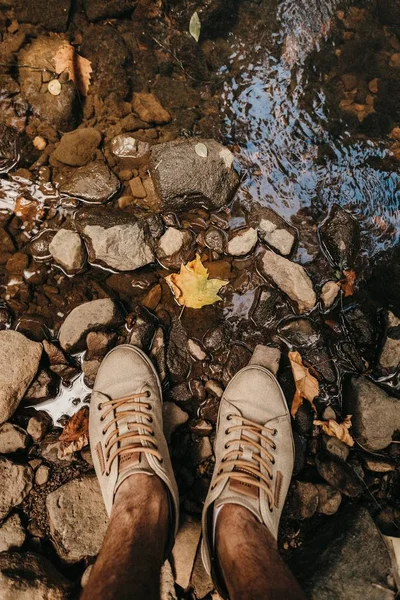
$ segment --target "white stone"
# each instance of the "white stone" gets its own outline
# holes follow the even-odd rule
[[[259,227],[263,239],[275,249],[283,255],[288,255],[291,253],[295,240],[295,236],[288,230],[283,228],[279,228],[277,224],[265,219],[261,219]]]
[[[49,478],[50,472],[50,468],[46,465],[40,465],[35,474],[35,481],[37,485],[42,485],[46,484]]]
[[[314,308],[316,301],[316,296],[311,279],[302,266],[287,259],[271,251],[266,251],[262,258],[261,265],[262,274],[273,280],[276,285],[296,303],[300,313],[306,312]]]
[[[83,233],[90,241],[95,260],[100,262],[113,269],[120,271],[129,271],[134,270],[151,263],[154,261],[154,254],[147,239],[144,231],[140,224],[136,223],[119,224],[109,228],[105,228],[98,225],[85,225]]]
[[[227,247],[227,253],[233,256],[243,256],[249,254],[253,250],[257,243],[258,238],[257,231],[253,228],[249,228],[239,232],[233,237],[229,241]]]
[[[267,369],[274,375],[276,375],[278,370],[281,356],[281,352],[279,348],[271,347],[259,344],[256,347],[250,360],[249,364],[254,365],[258,365],[263,367]]]
[[[327,309],[331,307],[340,291],[340,285],[335,281],[327,281],[323,286],[321,292],[321,300],[325,309]]]
[[[188,350],[192,357],[196,360],[201,361],[206,360],[208,356],[201,346],[198,342],[192,339],[189,339],[187,344]]]
[[[77,232],[65,229],[60,229],[49,244],[49,250],[55,262],[65,269],[69,273],[74,273],[79,271],[83,267],[85,260],[84,250],[81,238]]]
[[[175,572],[175,582],[185,590],[189,585],[201,533],[201,526],[200,521],[188,515],[182,518],[172,554],[174,560]]]
[[[165,256],[171,256],[181,250],[185,242],[185,232],[172,227],[169,227],[165,232],[160,239],[158,244],[160,249]]]
[[[221,398],[223,394],[223,389],[216,381],[212,380],[208,380],[205,385],[206,390],[217,398]]]

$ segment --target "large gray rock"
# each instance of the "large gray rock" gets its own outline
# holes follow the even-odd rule
[[[137,219],[133,216],[122,212],[112,212],[100,206],[96,211],[81,210],[76,214],[76,225],[86,242],[90,262],[99,263],[116,271],[132,271],[155,261],[154,254],[151,246],[147,223]]]
[[[33,471],[29,465],[19,465],[4,457],[0,457],[0,520],[6,517],[12,508],[20,504],[29,493],[32,488],[33,476]]]
[[[260,269],[262,274],[273,281],[297,306],[300,313],[306,312],[312,309],[316,303],[316,296],[311,279],[302,266],[287,259],[271,251],[266,251],[261,258],[260,263]]]
[[[42,352],[42,344],[31,341],[20,333],[10,330],[4,330],[0,332],[0,424],[4,423],[12,416],[37,372]]]
[[[76,273],[84,267],[85,259],[85,253],[81,238],[77,232],[65,229],[59,230],[50,243],[49,248],[51,254],[56,263],[63,267],[67,273],[71,274]]]
[[[43,556],[30,552],[21,553],[13,552],[2,552],[0,555],[0,597],[4,600],[68,600],[69,596],[69,592],[72,586],[68,580],[56,570],[54,566]]]
[[[400,401],[390,396],[368,379],[364,377],[354,378],[351,381],[347,396],[347,407],[348,413],[353,415],[352,420],[352,428],[355,439],[363,446],[367,449],[374,451],[384,449],[391,443],[393,435],[396,431],[400,430]]]
[[[383,538],[365,508],[357,508],[337,518],[332,542],[326,548],[323,552],[319,551],[319,556],[317,562],[313,564],[313,575],[306,583],[306,590],[312,600],[385,600],[394,599],[395,595],[393,591],[388,589],[387,576],[391,571],[391,560]]]
[[[0,553],[10,550],[20,548],[23,544],[26,538],[26,533],[23,527],[20,516],[16,512],[7,518],[0,526]]]
[[[379,360],[379,365],[385,369],[394,370],[400,365],[400,319],[395,316],[391,311],[389,311],[387,321],[387,336]]]
[[[117,327],[123,323],[124,319],[124,315],[119,304],[109,298],[92,301],[82,304],[71,311],[61,326],[59,333],[59,342],[62,348],[69,352],[80,349],[87,334],[91,331],[114,327]]]
[[[88,557],[96,556],[100,550],[106,530],[108,520],[98,482],[94,475],[73,480],[63,485],[47,496],[46,504],[51,535],[56,551],[61,558],[68,563],[74,563]]]
[[[333,205],[328,216],[320,227],[319,233],[323,248],[331,261],[341,269],[351,268],[358,253],[360,248],[360,230],[358,222],[351,214],[337,205]]]
[[[97,130],[93,128],[80,128],[63,135],[59,144],[52,155],[57,160],[67,165],[76,167],[85,165],[93,159],[96,149],[101,141],[101,133]]]
[[[41,37],[36,39],[29,45],[24,47],[18,54],[18,64],[23,65],[34,65],[36,70],[20,67],[19,72],[19,80],[22,94],[30,104],[33,112],[38,118],[48,122],[56,128],[62,131],[68,131],[75,128],[80,112],[76,87],[73,81],[64,81],[61,86],[61,91],[59,95],[53,95],[47,91],[47,84],[42,81],[43,74],[48,68],[52,69],[54,64],[54,55],[65,45],[65,41],[57,37]]]
[[[239,183],[239,178],[233,167],[233,154],[226,148],[214,140],[206,139],[191,139],[183,141],[179,140],[153,146],[151,150],[150,165],[150,170],[156,191],[162,203],[163,209],[182,211],[198,206],[204,206],[210,210],[218,209],[227,204],[232,197]],[[207,156],[199,155],[196,151],[196,146],[199,151],[199,143],[207,148]]]
[[[87,164],[74,170],[66,180],[62,184],[59,189],[61,194],[78,198],[88,203],[95,204],[101,204],[106,202],[116,195],[120,188],[120,182],[104,162],[95,161]]]

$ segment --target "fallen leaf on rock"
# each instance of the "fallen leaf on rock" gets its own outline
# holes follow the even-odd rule
[[[212,304],[222,299],[217,294],[221,287],[229,282],[225,280],[215,279],[208,279],[208,271],[202,263],[199,255],[196,255],[196,259],[186,264],[182,264],[179,274],[175,273],[168,276],[166,280],[180,305],[197,309],[202,308],[203,306]]]
[[[344,270],[343,273],[345,279],[341,283],[341,287],[344,293],[345,298],[354,294],[354,287],[356,278],[356,274],[354,270]]]
[[[80,450],[89,443],[89,435],[88,431],[89,417],[89,406],[84,406],[70,418],[59,438],[60,445],[59,456],[61,459],[62,457]]]
[[[201,24],[199,16],[197,12],[194,12],[190,20],[189,27],[189,31],[191,35],[195,40],[197,43],[199,40],[201,29]]]
[[[206,158],[208,155],[208,151],[207,146],[203,143],[197,143],[194,148],[197,155],[201,157]]]
[[[351,421],[352,415],[347,415],[343,421],[340,425],[336,420],[330,419],[327,421],[318,420],[314,420],[314,425],[320,426],[327,435],[332,436],[337,438],[346,444],[351,447],[354,445],[354,440],[350,434],[349,431],[352,425]]]
[[[292,416],[295,416],[304,399],[308,400],[316,413],[316,409],[313,400],[319,393],[319,381],[310,373],[308,368],[304,366],[301,356],[299,352],[289,352],[288,355],[296,388],[296,391],[293,400],[291,411]]]
[[[73,46],[68,43],[62,45],[53,58],[55,66],[55,73],[60,74],[67,70],[70,79],[74,82],[77,89],[82,96],[87,96],[90,83],[90,79],[92,71],[91,62],[78,54]]]

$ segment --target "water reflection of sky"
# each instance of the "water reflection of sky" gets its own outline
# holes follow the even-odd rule
[[[281,28],[279,35],[273,36],[273,47],[261,43],[257,46],[236,36],[230,58],[230,75],[223,92],[226,134],[229,141],[239,146],[240,158],[247,176],[242,187],[241,198],[244,202],[254,199],[273,206],[288,218],[303,207],[313,206],[325,208],[335,201],[347,207],[362,220],[364,230],[371,233],[372,244],[375,249],[391,244],[399,239],[400,176],[397,172],[385,169],[381,165],[387,156],[386,144],[369,141],[355,142],[346,133],[341,139],[333,137],[328,131],[328,112],[322,88],[313,90],[311,98],[308,89],[307,106],[304,98],[308,76],[305,60],[314,48],[331,42],[326,41],[329,18],[334,12],[335,2],[304,1],[296,2],[285,0],[278,9]],[[318,156],[322,145],[329,149],[329,157],[325,151],[323,160]],[[253,36],[262,40],[262,34]]]

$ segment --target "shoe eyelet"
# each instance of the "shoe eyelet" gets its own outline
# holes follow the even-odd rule
[[[277,429],[274,429],[274,431],[272,435],[275,436],[276,436],[278,432]]]
[[[230,428],[229,428],[225,430],[225,435],[229,435],[230,433]]]
[[[150,406],[152,405],[148,404],[146,405],[146,409],[150,411],[152,407]]]
[[[274,466],[275,463],[275,461],[274,457],[271,461],[271,462]]]
[[[159,458],[159,462],[161,465],[164,461],[164,460],[162,457],[160,460]]]
[[[149,417],[148,421],[150,422],[148,423],[153,423],[153,418],[151,417]]]
[[[273,512],[273,508],[271,507],[269,507],[270,514],[271,513]]]
[[[149,390],[147,390],[146,394],[149,399],[151,396],[151,391]]]
[[[276,450],[276,445],[275,443],[272,447],[273,450]]]
[[[226,421],[231,421],[232,420],[232,416],[230,413],[229,415],[227,415],[226,419],[228,420]]]
[[[103,407],[102,408],[102,403],[99,403],[97,407],[98,410],[101,411]]]
[[[226,449],[230,448],[229,447],[227,443],[226,443],[224,447]]]
[[[104,429],[102,431],[102,435],[106,435],[106,433]],[[105,444],[105,447],[109,446],[107,445],[109,444]]]
[[[101,422],[105,421],[104,420],[104,416],[101,416],[100,419]]]

